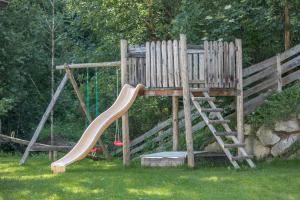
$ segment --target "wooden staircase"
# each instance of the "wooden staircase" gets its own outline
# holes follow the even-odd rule
[[[214,136],[216,140],[228,158],[231,163],[236,169],[240,168],[238,161],[242,161],[246,160],[246,161],[251,168],[255,168],[255,164],[252,160],[253,156],[247,154],[245,150],[245,145],[238,142],[237,136],[237,132],[231,130],[228,124],[230,121],[224,119],[221,113],[224,109],[217,108],[215,104],[216,98],[209,96],[208,92],[203,92],[204,97],[195,97],[191,93],[191,99],[196,108],[199,112],[205,123],[208,127]],[[213,120],[209,119],[207,113],[214,113],[217,119]],[[207,102],[210,107],[208,108],[203,108],[199,102]],[[215,127],[215,125],[221,125],[225,131],[219,132]],[[235,156],[231,150],[236,149],[236,154],[240,151],[240,155]],[[231,141],[231,143],[225,143],[224,140]]]

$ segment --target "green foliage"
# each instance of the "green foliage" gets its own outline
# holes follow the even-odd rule
[[[280,93],[277,93],[267,98],[266,103],[260,107],[253,113],[248,116],[246,121],[256,127],[259,127],[264,124],[265,125],[272,128],[274,126],[274,122],[290,118],[291,116],[295,116],[298,113],[300,113],[300,82],[298,82],[298,83],[288,88],[287,88]]]

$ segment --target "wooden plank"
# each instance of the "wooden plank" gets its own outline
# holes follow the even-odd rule
[[[218,62],[218,43],[219,42],[215,41],[213,43],[213,68],[214,72],[213,70],[214,75],[213,78],[214,76],[213,81],[213,85],[216,89],[218,87],[219,77]]]
[[[32,147],[36,142],[37,139],[47,120],[49,116],[51,111],[52,111],[57,100],[66,83],[68,79],[68,77],[66,73],[63,78],[55,92],[48,106],[39,123],[39,124],[36,129],[31,140],[26,149],[20,161],[20,163],[21,165],[25,163],[28,157],[30,151]]]
[[[214,54],[213,46],[213,42],[211,40],[209,43],[209,59],[208,57],[209,63],[208,61],[209,65],[208,69],[209,71],[209,87],[213,87],[214,85],[213,86],[214,78],[214,69],[213,62],[214,58],[213,54]]]
[[[280,54],[280,58],[282,62],[283,61],[288,58],[296,54],[300,53],[300,44],[297,45],[287,50]]]
[[[289,71],[294,69],[300,65],[300,55],[290,60],[289,61],[282,64],[281,63],[282,69],[282,73],[285,73]]]
[[[174,87],[174,72],[173,55],[173,48],[172,41],[170,40],[168,40],[167,44],[168,60],[168,81],[169,87]]]
[[[242,55],[242,42],[240,39],[236,39],[235,42],[235,46],[237,47],[236,56],[236,72],[237,82],[236,87],[240,92],[240,93],[236,98],[236,113],[237,125],[238,139],[239,143],[244,143],[244,114],[243,103],[244,105],[243,98],[243,78]],[[242,153],[239,149],[239,155],[242,155]]]
[[[209,45],[208,41],[204,41],[204,72],[205,88],[209,87],[208,86],[209,80]]]
[[[187,53],[187,44],[186,35],[182,34],[180,34],[180,55],[181,71],[181,75],[183,91],[184,112],[185,114],[185,125],[186,139],[187,153],[188,167],[194,168],[194,158],[193,145],[191,117],[190,99],[190,95],[188,79],[189,79],[188,74]]]
[[[276,66],[277,72],[277,91],[280,92],[282,91],[282,70],[280,58],[280,54],[278,54],[277,57],[277,66],[276,64],[277,68]]]
[[[203,84],[205,88],[205,82],[206,84],[205,77],[205,72],[204,57],[204,53],[200,53],[202,54],[199,54],[199,75],[198,73],[199,80],[204,81],[204,84]]]
[[[150,61],[151,54],[150,43],[148,42],[146,42],[146,71],[145,69],[146,73],[145,71],[146,75],[145,73],[146,77],[146,87],[151,87],[151,59]]]
[[[188,71],[187,70],[188,74],[188,81],[193,79],[193,56],[192,58],[193,54],[187,54],[187,60],[188,58],[187,63],[188,67],[187,69]]]
[[[150,45],[151,45],[151,53],[150,57],[151,63],[151,87],[153,88],[157,87],[157,79],[156,81],[157,76],[156,63],[156,58],[155,47],[155,43],[153,40]]]
[[[253,112],[256,108],[260,106],[264,103],[266,98],[275,90],[275,86],[274,88],[273,86],[274,90],[270,90],[264,93],[262,93],[256,97],[249,100],[245,102],[244,107],[244,114],[246,115]]]
[[[218,59],[219,75],[219,87],[222,88],[224,87],[224,67],[223,58],[224,60],[223,55],[223,43],[220,41],[218,44]]]
[[[300,70],[296,71],[282,78],[282,80],[283,86],[284,86],[294,81],[299,80],[300,80]]]
[[[172,122],[173,132],[173,151],[177,151],[178,150],[179,140],[179,121],[178,117],[179,105],[179,101],[178,97],[174,96],[175,97],[172,97]]]
[[[269,67],[269,66],[274,65],[275,65],[277,61],[277,58],[278,57],[274,56],[261,62],[253,65],[249,67],[243,69],[243,77],[246,77],[257,72]]]
[[[161,43],[162,42],[158,41],[156,43],[156,63],[157,79],[157,87],[161,87],[163,86],[162,81],[162,73],[161,58]]]
[[[199,80],[199,58],[198,54],[193,54],[193,76],[192,80]],[[197,88],[199,87],[199,84],[195,83],[197,84],[194,84],[194,87]]]
[[[145,90],[143,94],[140,95],[149,96],[182,96],[183,94],[182,89],[162,89],[164,90],[158,89],[153,89],[149,90]],[[240,93],[235,89],[229,88],[224,89],[216,88],[210,88],[209,91],[209,95],[212,96],[235,96]],[[207,92],[205,88],[199,88],[195,89],[191,89],[191,93],[192,92],[194,96],[203,96],[203,91],[205,91]]]
[[[168,76],[167,61],[167,46],[166,41],[162,41],[161,47],[162,59],[162,65],[163,81],[163,87],[169,87],[168,82]]]
[[[132,72],[132,59],[134,58],[127,58],[127,65],[128,79],[128,83],[131,84],[132,84],[132,77],[133,79]]]
[[[255,82],[260,81],[261,79],[261,81],[266,79],[266,77],[271,76],[273,76],[276,71],[276,66],[274,65],[271,66],[255,74],[248,77],[243,80],[243,86],[246,87],[254,83]]]
[[[73,64],[68,64],[68,66],[72,69],[89,68],[97,68],[101,67],[99,68],[110,67],[120,67],[120,61],[115,61],[113,62],[109,62],[93,63],[89,63]],[[59,65],[57,66],[56,67],[57,70],[62,70],[64,69],[64,65]]]
[[[180,87],[181,85],[180,69],[179,62],[179,53],[178,42],[179,41],[175,40],[173,42],[173,49],[174,71],[174,75],[175,87]]]
[[[277,78],[273,76],[268,79],[267,79],[260,83],[244,91],[244,98],[246,98],[254,94],[258,93],[263,90],[275,84],[277,84]]]
[[[40,143],[36,143],[32,146],[31,151],[68,151],[72,149],[72,146],[65,146],[49,145]],[[9,135],[0,134],[0,144],[3,141],[7,142],[11,142],[23,145],[27,145],[31,142],[30,141],[8,136]]]
[[[122,116],[122,131],[123,151],[123,165],[125,166],[129,166],[130,164],[130,147],[129,128],[129,121],[128,112]],[[127,69],[127,62],[126,64],[127,58],[127,41],[125,40],[121,40],[121,46],[120,44],[121,50],[120,48],[121,56],[121,78],[122,88],[127,82],[127,77],[126,79],[128,73],[126,69]]]
[[[229,45],[229,73],[230,81],[229,83],[231,88],[235,87],[235,74],[236,68],[235,64],[236,60],[235,55],[235,46],[233,42],[230,42]]]
[[[223,71],[224,75],[223,75],[224,77],[225,87],[228,88],[229,86],[229,51],[228,42],[224,42],[223,48],[224,50],[224,63],[223,65],[224,69],[224,73]]]

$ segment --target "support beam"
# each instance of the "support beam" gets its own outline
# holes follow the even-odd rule
[[[49,116],[52,109],[53,109],[56,102],[67,81],[68,79],[67,74],[65,74],[63,78],[53,96],[45,112],[42,117],[41,121],[40,121],[38,126],[35,131],[32,138],[25,151],[19,163],[21,165],[25,163],[29,155],[29,153],[33,145],[35,144],[38,137],[46,122]]]
[[[71,70],[69,66],[67,65],[65,65],[65,70],[76,94],[78,99],[79,99],[81,107],[87,118],[90,124],[92,122],[92,118],[90,114],[87,109],[86,105],[84,101],[84,99],[81,94],[75,79]],[[105,155],[108,160],[112,159],[112,158],[107,149],[103,143],[101,138],[100,137],[98,141],[103,150],[104,155]]]
[[[276,64],[277,70],[277,91],[280,92],[282,91],[282,70],[280,54],[277,54],[276,59],[277,57],[277,66]]]
[[[94,63],[88,63],[74,64],[70,64],[68,65],[70,69],[74,69],[87,68],[97,68],[114,67],[120,67],[120,61],[116,61],[112,62],[108,62]],[[62,70],[64,69],[64,65],[58,65],[60,66],[56,66],[57,71],[58,70]]]
[[[244,117],[243,98],[243,81],[242,62],[242,42],[240,39],[236,39],[235,41],[236,49],[237,47],[236,56],[236,72],[237,80],[236,89],[240,91],[240,94],[236,96],[236,113],[237,125],[238,139],[239,143],[244,143]],[[239,155],[241,155],[240,153],[239,151]]]
[[[187,149],[188,167],[193,168],[194,166],[194,155],[193,148],[192,127],[191,116],[190,99],[190,95],[188,79],[188,75],[187,54],[187,44],[186,35],[182,34],[180,34],[180,54],[181,74],[181,78],[183,90],[183,100],[184,106],[185,122],[186,142]]]
[[[129,121],[128,112],[122,116],[122,131],[123,151],[123,165],[125,166],[129,166],[130,164],[130,147],[129,128]],[[121,40],[120,49],[121,47],[120,53],[121,51],[121,82],[122,88],[128,81],[127,60],[127,47],[128,45],[126,40]]]
[[[172,99],[172,116],[173,134],[173,151],[178,151],[179,135],[179,122],[178,118],[179,104],[179,97],[175,96],[173,96]]]

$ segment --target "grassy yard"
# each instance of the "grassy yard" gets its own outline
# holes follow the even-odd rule
[[[267,164],[260,164],[256,170],[245,169],[237,171],[228,168],[224,166],[220,167],[199,167],[193,171],[186,168],[158,169],[142,168],[136,163],[131,167],[127,169],[122,168],[121,161],[106,162],[102,162],[87,160],[80,162],[68,168],[66,173],[54,175],[50,171],[50,163],[45,156],[34,157],[30,158],[28,163],[24,166],[18,166],[19,156],[11,156],[0,153],[0,199],[29,199],[33,200],[38,199],[178,199],[182,200],[185,199],[192,200],[207,199],[222,200],[231,199],[275,200],[279,199],[290,200],[296,200],[300,199],[300,161],[277,161]]]

